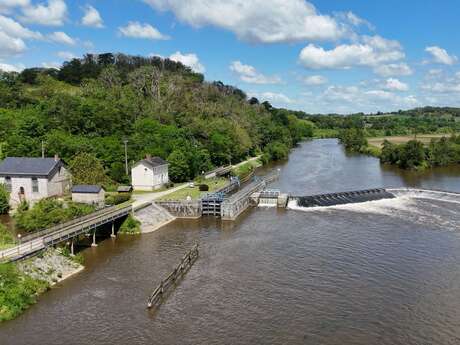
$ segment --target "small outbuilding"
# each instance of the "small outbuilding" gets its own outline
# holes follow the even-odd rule
[[[119,194],[123,194],[132,193],[133,189],[133,187],[131,186],[126,186],[120,185],[122,186],[118,186],[117,191]]]
[[[152,157],[147,154],[146,158],[138,162],[133,166],[131,171],[132,179],[132,185],[134,190],[149,191],[155,190],[160,188],[169,182],[169,178],[168,171],[169,166],[168,162],[159,157]]]
[[[105,207],[105,190],[101,186],[95,185],[75,185],[72,189],[72,201],[74,202],[95,205],[99,207]]]

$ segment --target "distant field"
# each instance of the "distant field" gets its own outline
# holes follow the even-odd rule
[[[406,136],[390,136],[386,137],[368,138],[368,144],[380,148],[385,140],[387,140],[395,144],[402,144],[414,139],[414,135],[410,135]],[[428,144],[432,139],[439,139],[446,136],[450,136],[450,134],[426,134],[424,135],[417,135],[416,139],[424,143],[424,144]]]

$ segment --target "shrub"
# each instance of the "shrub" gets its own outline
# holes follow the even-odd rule
[[[123,234],[139,234],[140,232],[140,228],[141,222],[136,219],[130,214],[123,223],[121,227],[119,232]]]
[[[106,204],[111,205],[118,205],[130,200],[131,198],[131,194],[127,193],[125,194],[120,194],[110,195],[107,197],[106,198]]]
[[[51,198],[46,199],[42,199],[31,208],[32,209],[19,211],[14,216],[16,224],[19,228],[30,232],[44,229],[63,222],[92,213],[96,209],[91,205],[74,203],[72,202],[64,203],[58,200]]]
[[[13,236],[4,225],[0,223],[0,248],[2,248],[2,246],[8,246],[14,244],[14,238]]]
[[[209,186],[206,184],[200,184],[199,186],[199,190],[202,191],[209,191]]]
[[[20,272],[14,264],[9,263],[7,264],[0,264],[0,321],[10,320],[16,317],[25,309],[36,301],[36,296],[47,289],[49,285],[44,281],[31,278],[31,277]]]
[[[6,187],[2,184],[0,184],[0,214],[7,214],[10,208],[9,202],[10,194],[6,189]]]

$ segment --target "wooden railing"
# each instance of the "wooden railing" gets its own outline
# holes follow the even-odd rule
[[[192,248],[188,253],[184,255],[180,262],[175,268],[165,279],[161,281],[157,287],[152,293],[148,299],[147,306],[149,308],[159,306],[165,297],[171,290],[184,276],[189,270],[195,262],[199,256],[198,243],[192,247]]]

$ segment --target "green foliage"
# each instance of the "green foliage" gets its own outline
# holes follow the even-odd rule
[[[130,214],[123,223],[120,228],[120,233],[125,234],[139,234],[140,232],[140,228],[141,222],[137,220]]]
[[[79,204],[71,202],[65,203],[52,198],[42,199],[30,209],[25,211],[21,210],[14,215],[17,227],[29,232],[45,229],[54,225],[61,223],[86,215],[95,211],[94,206],[85,204]]]
[[[383,143],[381,158],[381,163],[393,164],[405,169],[423,169],[428,167],[441,166],[445,166],[453,164],[460,164],[460,136],[453,136],[448,138],[444,137],[438,140],[433,139],[426,148],[421,141],[411,140],[405,144],[399,145],[393,144],[387,141]]]
[[[6,189],[6,187],[2,184],[0,184],[0,214],[7,214],[10,208],[9,203],[10,194]]]
[[[106,198],[106,204],[111,205],[118,205],[128,201],[131,199],[131,194],[129,193],[124,193],[120,194],[108,195]]]
[[[15,241],[13,236],[4,225],[0,223],[0,249],[9,247],[13,245],[14,245]]]
[[[202,75],[179,63],[157,57],[149,58],[106,53],[98,55],[89,55],[65,63],[59,70],[29,69],[20,74],[4,74],[0,81],[0,134],[1,156],[40,156],[41,141],[45,142],[46,153],[49,157],[56,153],[74,169],[74,183],[108,184],[106,176],[120,183],[128,183],[124,165],[125,157],[123,140],[128,139],[128,161],[130,165],[141,159],[148,153],[172,160],[172,178],[176,181],[189,180],[215,167],[240,162],[246,157],[263,151],[268,144],[278,142],[290,148],[303,138],[312,136],[313,124],[298,117],[297,112],[274,108],[267,102],[248,101],[243,91],[220,82],[205,82]]]
[[[287,145],[281,142],[276,141],[267,145],[264,151],[267,156],[269,160],[274,160],[274,161],[278,160],[285,159],[287,158],[289,153],[289,149]]]
[[[342,130],[339,134],[339,138],[340,142],[344,145],[345,149],[352,152],[363,152],[366,148],[368,144],[365,135],[364,130],[360,128],[349,128],[351,129]]]
[[[73,183],[76,184],[102,185],[108,183],[109,181],[108,177],[106,176],[104,168],[101,163],[94,155],[87,153],[80,153],[71,160],[69,166],[72,176]]]
[[[199,187],[199,191],[209,191],[209,185],[205,184],[200,184]]]
[[[47,289],[49,285],[46,282],[34,279],[20,272],[14,264],[8,263],[10,264],[0,264],[0,321],[11,320],[17,316],[30,305],[36,302],[37,295]]]
[[[172,181],[177,182],[182,182],[187,181],[190,175],[189,172],[189,166],[187,161],[186,156],[181,150],[176,150],[171,153],[167,159],[170,165],[169,168],[169,176]]]

